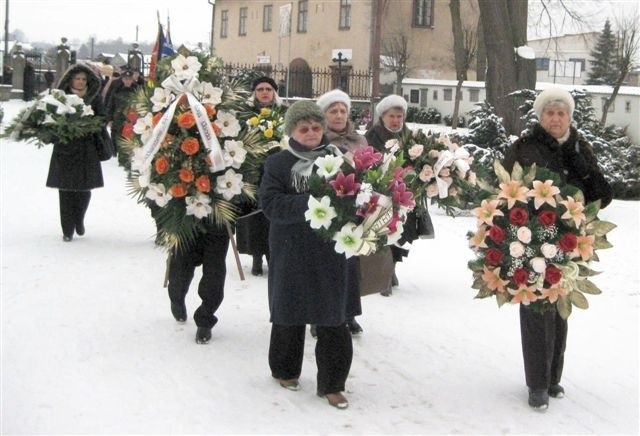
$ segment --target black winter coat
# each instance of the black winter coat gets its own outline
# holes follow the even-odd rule
[[[259,193],[260,202],[264,213],[270,221],[269,245],[270,253],[268,287],[271,322],[281,325],[294,325],[315,324],[323,326],[336,326],[345,323],[347,318],[361,313],[360,308],[353,312],[353,308],[347,309],[349,289],[358,286],[358,278],[345,256],[335,251],[333,242],[326,242],[318,236],[305,219],[304,214],[307,209],[308,194],[296,192],[292,185],[291,168],[299,159],[285,149],[267,158]]]
[[[562,145],[537,123],[530,133],[517,140],[508,150],[503,161],[503,165],[510,173],[516,160],[522,167],[528,167],[535,163],[537,166],[546,168],[559,174],[564,181],[581,189],[587,203],[600,199],[602,208],[606,206],[612,201],[613,192],[611,187],[598,167],[591,145],[581,137],[575,128],[571,127],[569,138]]]
[[[97,152],[101,139],[99,134],[94,134],[66,143],[61,143],[55,140],[47,179],[46,186],[63,190],[86,191],[103,186],[103,178],[100,160]],[[71,80],[74,74],[80,71],[86,73],[88,80],[88,88],[84,100],[85,104],[90,104],[96,116],[104,116],[104,106],[99,94],[101,85],[100,79],[88,66],[77,64],[70,67],[61,78],[58,88],[70,94]]]

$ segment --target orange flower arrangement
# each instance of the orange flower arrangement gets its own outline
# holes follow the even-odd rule
[[[200,147],[199,142],[196,138],[192,137],[186,137],[181,144],[181,150],[186,154],[191,156],[197,153]]]
[[[187,111],[182,113],[177,117],[177,123],[179,127],[189,129],[195,126],[196,121],[194,116],[192,112],[191,111]]]
[[[166,174],[170,166],[168,159],[164,156],[163,155],[156,159],[155,164],[155,169],[158,174]]]

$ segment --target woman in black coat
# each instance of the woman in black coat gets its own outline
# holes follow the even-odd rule
[[[260,276],[263,274],[262,261],[264,255],[268,262],[269,256],[268,238],[269,230],[269,222],[261,211],[256,212],[241,218],[236,221],[236,234],[237,246],[239,253],[252,255],[253,259],[251,273],[256,276]],[[249,103],[249,105],[254,113],[258,114],[262,108],[278,108],[283,112],[287,110],[277,92],[278,88],[274,80],[266,76],[256,78],[252,84],[252,94]]]
[[[601,208],[606,206],[612,201],[612,190],[599,168],[591,147],[570,124],[575,104],[570,93],[559,88],[550,88],[539,94],[534,103],[534,108],[540,121],[530,132],[516,141],[506,153],[503,165],[510,173],[516,161],[524,168],[535,164],[558,173],[564,181],[581,189],[584,194],[586,202],[601,200]],[[533,409],[543,410],[548,407],[549,396],[560,399],[564,394],[564,388],[560,385],[566,345],[568,324],[555,310],[542,313],[534,312],[530,307],[520,304],[520,324],[526,383],[529,389],[529,404]]]
[[[64,241],[68,242],[72,241],[74,233],[81,236],[85,234],[84,219],[91,197],[91,190],[103,186],[103,178],[100,160],[98,154],[100,135],[91,134],[64,144],[55,139],[46,186],[59,189],[60,218]],[[77,64],[70,67],[61,77],[58,88],[68,94],[72,93],[77,95],[83,99],[85,104],[91,106],[96,116],[104,116],[104,108],[100,95],[101,81],[89,67],[81,64]]]
[[[267,158],[259,193],[261,206],[270,223],[269,243],[271,255],[269,261],[268,286],[270,317],[272,324],[269,359],[272,375],[284,388],[298,391],[303,359],[306,324],[317,324],[316,362],[318,367],[317,380],[317,394],[326,398],[331,405],[342,409],[349,405],[343,394],[353,355],[351,334],[346,324],[349,289],[358,285],[357,277],[344,255],[336,253],[333,242],[322,240],[305,219],[309,196],[306,182],[313,169],[313,163],[317,157],[340,152],[333,146],[329,145],[323,133],[325,122],[324,115],[317,105],[310,101],[298,101],[290,107],[285,117],[285,132],[290,135],[289,148]]]

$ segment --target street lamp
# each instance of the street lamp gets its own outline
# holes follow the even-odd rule
[[[210,46],[210,55],[213,56],[214,52],[214,34],[215,14],[215,10],[216,0],[207,0],[208,2],[212,7],[212,18],[211,25]]]

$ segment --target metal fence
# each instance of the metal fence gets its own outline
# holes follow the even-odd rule
[[[282,66],[267,64],[233,64],[229,63],[224,66],[226,74],[229,78],[244,77],[252,73],[258,72],[271,77],[279,86],[278,94],[282,97],[316,98],[326,92],[338,88],[343,90],[354,100],[370,100],[372,88],[372,72],[365,70],[360,71],[347,67],[338,68],[333,66],[324,68],[293,67],[289,68]]]

